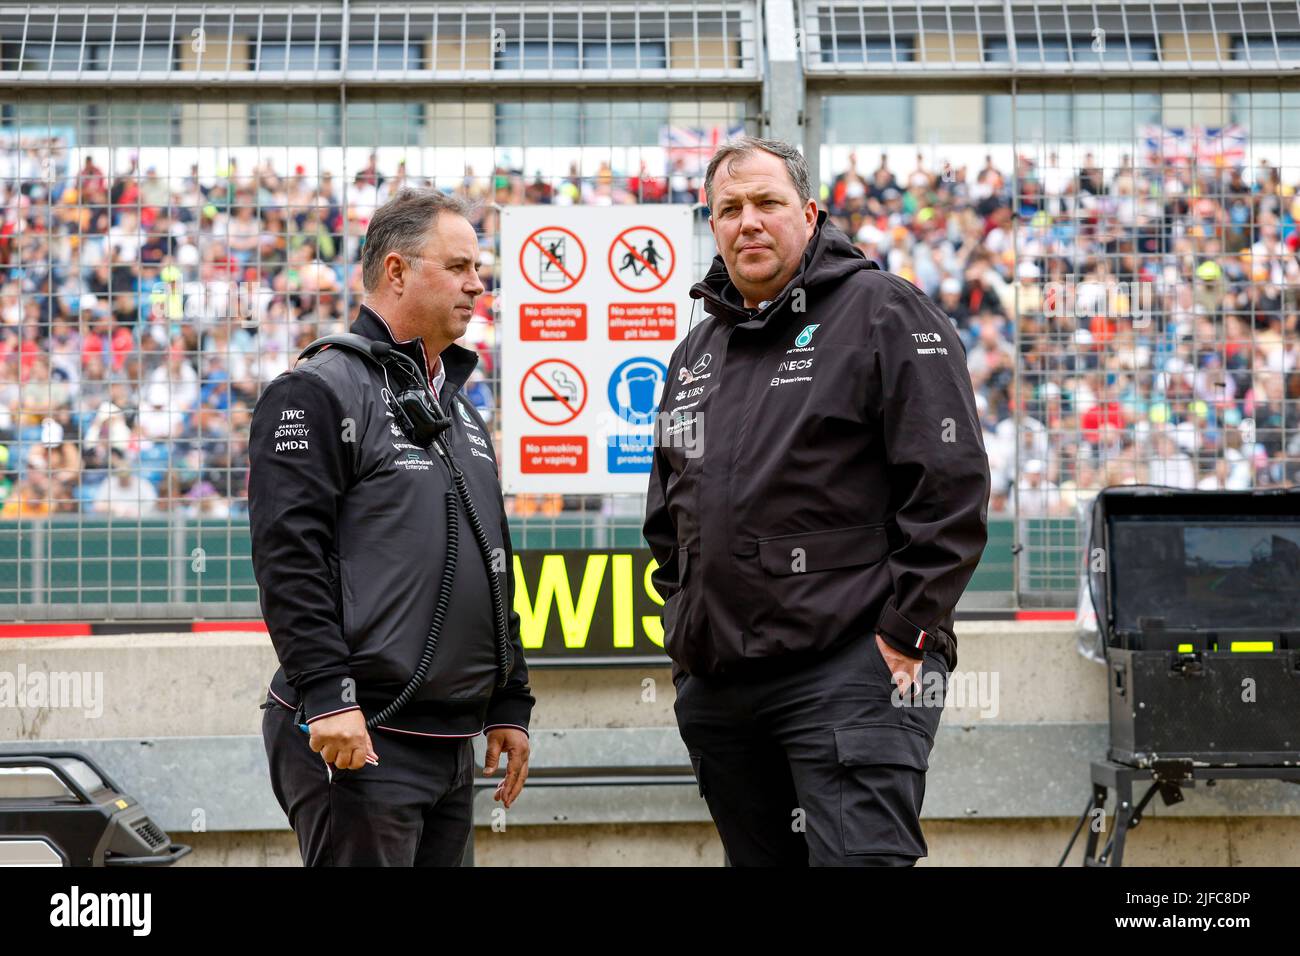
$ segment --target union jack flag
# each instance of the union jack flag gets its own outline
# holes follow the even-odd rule
[[[1167,163],[1181,163],[1190,160],[1192,155],[1191,140],[1186,127],[1168,127],[1152,124],[1144,124],[1141,129],[1142,143],[1150,159],[1155,160],[1163,159]]]
[[[1201,128],[1202,132],[1196,152],[1198,162],[1207,165],[1234,165],[1245,161],[1248,135],[1244,127],[1239,124],[1230,124],[1225,126]]]
[[[744,134],[743,123],[730,127],[715,126],[707,127],[663,126],[660,131],[660,145],[667,149],[667,158],[670,171],[675,171],[677,162],[681,161],[683,173],[688,176],[701,175],[705,172],[709,159],[721,144]]]
[[[1162,160],[1167,164],[1183,164],[1193,162],[1199,165],[1214,166],[1235,165],[1245,161],[1248,133],[1240,123],[1214,127],[1200,125],[1188,126],[1162,126],[1147,123],[1141,129],[1142,143],[1151,162]]]

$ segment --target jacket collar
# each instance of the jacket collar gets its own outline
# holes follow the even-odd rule
[[[398,341],[384,318],[369,305],[363,304],[359,307],[358,317],[350,327],[350,331],[366,338],[388,342],[425,370],[426,384],[431,384],[434,376],[434,369],[423,340],[419,337]],[[446,377],[439,395],[442,405],[446,407],[450,398],[456,394],[465,384],[478,363],[478,356],[476,351],[451,343],[440,355]]]
[[[689,293],[691,297],[703,299],[705,311],[736,327],[747,329],[763,328],[790,298],[794,290],[800,288],[809,289],[820,284],[836,280],[863,269],[880,269],[878,264],[866,258],[843,231],[830,221],[826,210],[819,210],[813,234],[805,248],[798,271],[785,288],[761,310],[745,308],[743,296],[731,280],[722,255],[717,255],[704,279],[692,286]]]

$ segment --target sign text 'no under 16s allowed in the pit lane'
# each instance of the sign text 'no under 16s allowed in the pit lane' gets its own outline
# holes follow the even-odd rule
[[[654,423],[668,380],[667,364],[688,317],[693,210],[688,205],[642,205],[617,207],[508,207],[502,212],[501,285],[502,478],[506,492],[586,494],[644,492],[652,461]]]

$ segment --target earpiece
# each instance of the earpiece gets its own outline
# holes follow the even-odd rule
[[[299,355],[299,360],[306,358],[328,345],[335,345],[357,352],[378,365],[387,372],[392,371],[400,381],[405,379],[402,388],[394,390],[392,410],[401,429],[412,443],[426,449],[452,425],[451,420],[440,407],[431,399],[423,370],[410,358],[386,342],[368,339],[352,333],[342,333],[322,337],[308,345]]]

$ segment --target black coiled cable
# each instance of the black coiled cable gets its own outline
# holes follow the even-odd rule
[[[441,435],[432,443],[446,463],[455,486],[455,492],[448,490],[445,495],[447,511],[447,552],[433,617],[419,664],[407,684],[397,698],[381,711],[366,720],[367,727],[372,728],[389,719],[411,700],[422,685],[433,659],[443,624],[449,608],[455,573],[458,564],[459,526],[458,497],[463,504],[487,572],[493,608],[498,670],[497,688],[506,686],[512,666],[504,601],[498,575],[493,568],[492,550],[459,465]]]
[[[462,471],[440,439],[438,444],[450,468],[456,489],[464,505],[475,538],[485,563],[492,600],[496,636],[498,675],[497,688],[505,688],[512,666],[512,656],[510,652],[504,600],[498,575],[494,569],[492,550],[467,487]]]
[[[422,685],[433,659],[442,627],[449,607],[453,583],[458,560],[459,526],[456,495],[449,489],[445,495],[447,514],[447,551],[435,609],[423,652],[416,670],[398,697],[381,711],[366,720],[366,728],[372,728],[389,719],[408,703]]]

